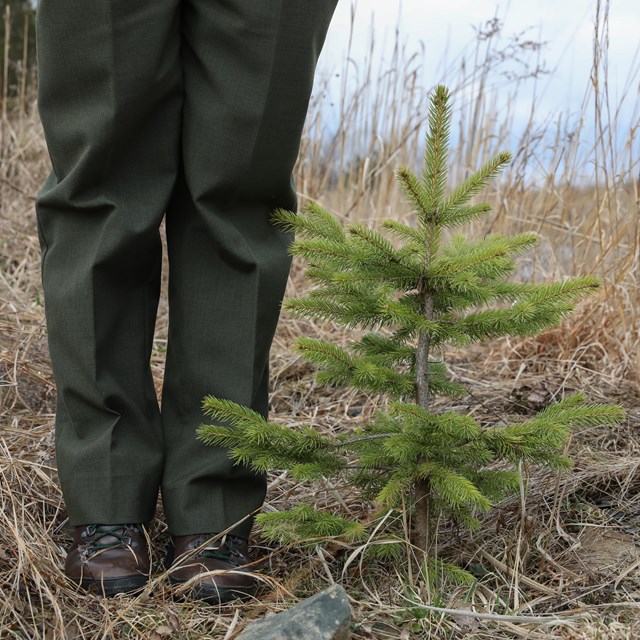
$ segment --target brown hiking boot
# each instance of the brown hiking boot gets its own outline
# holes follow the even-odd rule
[[[190,595],[211,604],[221,604],[237,598],[246,598],[252,596],[256,588],[256,582],[249,570],[248,540],[234,535],[208,533],[182,536],[172,536],[167,563],[171,569],[169,576],[171,584],[183,584],[193,579]]]
[[[109,525],[92,524],[75,527],[73,543],[65,561],[65,574],[79,586],[89,591],[108,596],[139,590],[146,585],[150,572],[150,557],[145,527],[141,524],[125,524]]]

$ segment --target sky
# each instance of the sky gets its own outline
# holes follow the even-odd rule
[[[424,44],[424,86],[429,88],[440,82],[448,84],[443,72],[443,59],[452,64],[465,49],[469,53],[475,45],[476,35],[474,29],[495,17],[500,18],[505,43],[512,35],[521,34],[520,38],[545,42],[540,55],[550,73],[541,78],[535,89],[541,112],[579,112],[589,81],[592,63],[594,24],[598,2],[594,0],[441,0],[339,0],[318,65],[319,73],[339,70],[344,61],[349,38],[351,11],[355,10],[355,25],[351,54],[353,60],[362,61],[367,54],[372,23],[379,53],[384,56],[392,42],[396,25],[408,51],[419,51]],[[609,25],[609,89],[613,104],[618,104],[621,96],[627,92],[619,125],[628,130],[640,116],[638,112],[640,77],[640,0],[610,0]],[[522,93],[521,119],[528,117],[531,95],[524,89]],[[600,4],[603,9],[607,0],[601,0]]]

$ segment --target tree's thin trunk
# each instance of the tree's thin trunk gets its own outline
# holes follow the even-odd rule
[[[416,357],[417,404],[423,409],[428,410],[430,403],[429,372],[428,368],[430,351],[430,336],[426,333],[421,333],[418,341]],[[433,320],[434,315],[433,296],[428,290],[421,293],[423,297],[422,312],[424,317],[429,320]]]
[[[416,514],[413,535],[413,544],[427,554],[431,545],[430,537],[431,519],[430,515],[431,497],[430,484],[428,478],[417,482],[415,486]],[[429,410],[430,401],[429,372],[430,336],[422,332],[419,337],[416,355],[416,373],[417,403],[423,410]],[[422,300],[422,314],[427,319],[432,320],[434,316],[433,296],[431,292],[421,288]]]
[[[430,508],[431,504],[430,495],[430,484],[428,480],[421,480],[416,483],[415,488],[416,511],[412,543],[427,555],[431,546],[431,519]]]

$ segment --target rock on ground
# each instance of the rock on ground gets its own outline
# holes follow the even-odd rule
[[[350,626],[351,620],[351,613],[346,592],[340,585],[335,585],[303,601],[283,612],[253,623],[238,636],[236,640],[350,640],[351,636]]]

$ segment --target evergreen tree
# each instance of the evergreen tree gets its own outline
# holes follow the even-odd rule
[[[420,179],[406,167],[395,174],[418,219],[415,227],[390,219],[381,224],[389,236],[358,223],[344,226],[317,204],[309,203],[301,214],[278,209],[273,222],[296,236],[290,251],[307,262],[307,275],[316,286],[305,297],[287,300],[285,308],[302,317],[333,320],[347,327],[361,327],[370,332],[344,348],[322,340],[299,337],[296,349],[319,369],[317,379],[324,384],[345,386],[388,397],[387,410],[376,412],[367,425],[337,438],[319,434],[308,425],[293,429],[270,422],[251,409],[211,395],[204,400],[205,411],[216,423],[200,427],[198,436],[207,443],[228,448],[234,460],[260,471],[288,469],[293,477],[310,482],[338,475],[386,508],[411,507],[413,544],[426,553],[431,549],[434,515],[445,513],[472,527],[478,526],[477,516],[520,485],[517,464],[522,461],[568,470],[571,462],[560,453],[572,428],[621,421],[624,412],[617,406],[588,404],[581,394],[568,397],[529,419],[506,426],[482,426],[469,415],[431,409],[435,396],[461,396],[465,389],[450,379],[440,356],[445,345],[461,345],[502,336],[527,336],[559,324],[574,308],[576,303],[599,287],[594,276],[540,284],[511,282],[516,257],[533,247],[537,239],[531,232],[512,236],[495,233],[475,241],[457,233],[446,243],[442,232],[490,214],[490,205],[470,202],[510,161],[509,153],[499,154],[447,195],[446,191],[450,119],[449,93],[442,85],[432,94],[423,170]],[[353,541],[366,537],[367,523],[350,521],[330,513],[301,505],[287,512],[258,515],[266,537],[282,541],[334,536]]]

